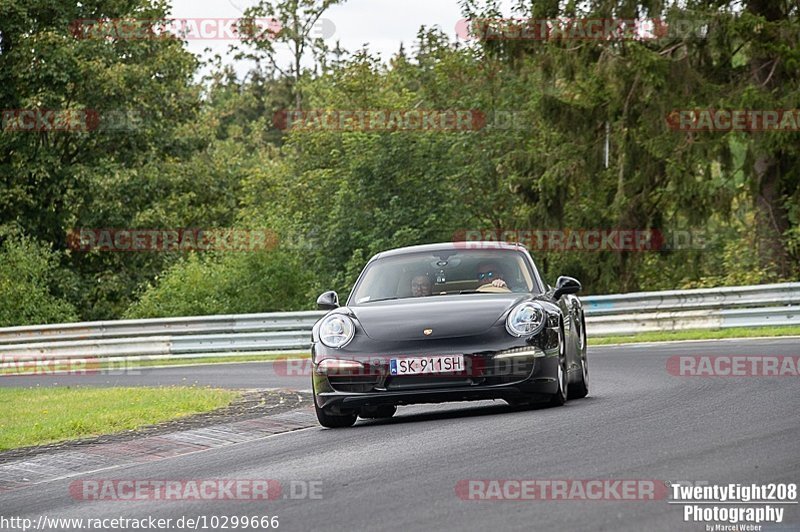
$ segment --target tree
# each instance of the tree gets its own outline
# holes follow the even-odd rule
[[[165,5],[144,0],[70,3],[7,0],[0,5],[1,35],[0,52],[0,110],[52,110],[84,113],[93,118],[87,127],[76,131],[47,130],[21,131],[5,130],[0,138],[0,220],[16,220],[30,236],[54,243],[57,249],[66,248],[66,233],[85,194],[90,176],[96,170],[107,172],[110,166],[133,168],[150,159],[153,150],[177,155],[184,146],[171,135],[178,125],[192,118],[199,94],[191,81],[196,62],[176,38],[105,38],[76,31],[77,20],[160,19],[166,16]]]
[[[714,229],[729,216],[746,188],[757,206],[757,226],[762,229],[762,271],[768,262],[780,277],[797,275],[797,260],[786,260],[792,252],[791,206],[798,203],[798,188],[795,133],[754,134],[735,132],[682,133],[670,129],[666,119],[674,109],[789,109],[797,107],[798,89],[796,74],[797,56],[798,9],[789,2],[674,2],[601,0],[579,3],[516,2],[517,28],[543,20],[651,19],[664,22],[660,29],[679,29],[637,38],[571,39],[562,34],[534,40],[493,38],[515,26],[503,19],[495,2],[462,1],[467,16],[474,20],[480,47],[487,58],[498,60],[540,87],[533,109],[542,126],[536,129],[537,142],[513,160],[509,171],[518,176],[516,189],[530,207],[533,220],[562,227],[649,228],[702,227],[710,218]],[[576,266],[595,280],[607,274],[607,284],[625,292],[653,282],[637,273],[643,265],[644,254],[614,253],[595,261],[583,256]],[[663,258],[677,266],[665,270],[693,278],[715,261],[687,252],[670,259],[666,251]],[[745,161],[733,154],[744,145]],[[608,165],[604,151],[608,144],[611,150]],[[564,255],[552,258],[563,263]]]
[[[257,5],[245,10],[240,28],[243,43],[254,49],[250,54],[243,53],[237,56],[239,59],[247,57],[258,62],[265,60],[272,70],[285,78],[293,80],[293,88],[295,108],[299,110],[302,105],[300,82],[303,75],[309,68],[302,63],[310,57],[321,64],[330,50],[323,38],[314,36],[322,16],[329,7],[340,3],[344,0],[261,0]],[[278,56],[280,49],[279,45],[284,46],[292,56],[288,68],[280,65]]]

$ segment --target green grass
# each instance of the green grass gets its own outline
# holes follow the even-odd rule
[[[625,336],[589,337],[589,345],[601,345],[646,342],[656,342],[682,340],[698,340],[715,339],[761,337],[800,336],[800,326],[777,326],[773,327],[745,328],[701,330],[691,330],[671,332],[651,332]]]
[[[241,392],[220,389],[193,387],[134,388],[0,388],[0,450],[36,445],[96,435],[113,433],[216,409],[229,405]]]
[[[282,359],[290,359],[305,358],[310,356],[308,352],[283,352],[279,353],[268,353],[233,357],[227,356],[199,358],[189,358],[166,360],[168,359],[156,360],[148,360],[126,363],[133,365],[130,367],[140,366],[144,367],[149,366],[172,365],[210,363],[232,363],[258,361],[270,361]]]

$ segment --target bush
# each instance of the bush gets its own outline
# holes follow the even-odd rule
[[[156,279],[156,283],[145,288],[140,299],[126,311],[125,318],[138,318],[269,312],[310,308],[311,301],[309,291],[311,275],[304,267],[298,256],[280,251],[253,253],[229,253],[200,257],[194,254],[177,263]]]
[[[72,304],[54,295],[53,291],[62,275],[58,263],[58,255],[47,246],[24,236],[16,235],[11,236],[5,235],[5,239],[0,247],[0,326],[41,324],[78,321],[77,312]]]

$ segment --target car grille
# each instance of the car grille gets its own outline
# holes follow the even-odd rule
[[[335,391],[349,393],[366,393],[371,391],[377,385],[381,378],[380,376],[355,376],[344,375],[340,376],[327,376],[331,386]]]
[[[479,383],[482,379],[474,379],[469,377],[459,376],[427,375],[413,375],[411,376],[397,376],[391,377],[386,380],[385,386],[387,390],[395,390],[425,388],[443,388],[448,387],[471,386]]]

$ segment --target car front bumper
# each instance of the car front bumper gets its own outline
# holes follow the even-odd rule
[[[545,400],[557,391],[557,372],[560,349],[557,331],[549,328],[533,338],[513,338],[499,327],[480,336],[444,339],[421,342],[407,342],[388,345],[366,339],[349,346],[347,350],[333,350],[319,344],[312,345],[313,383],[317,405],[334,413],[352,412],[364,407],[390,404],[400,405],[493,399],[505,399],[513,401],[530,401]],[[434,355],[462,354],[468,369],[458,374],[430,374],[422,376],[392,376],[388,367],[392,358]],[[363,361],[364,370],[327,374],[320,371],[320,361],[331,359]]]

